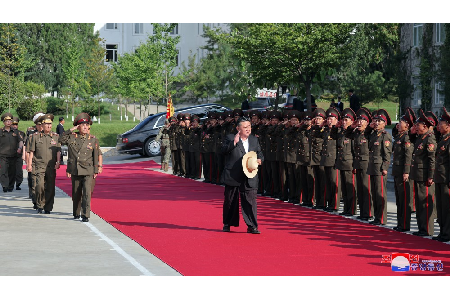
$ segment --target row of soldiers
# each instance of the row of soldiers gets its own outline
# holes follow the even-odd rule
[[[222,185],[223,158],[219,150],[225,134],[236,134],[236,121],[243,116],[252,122],[252,133],[258,138],[265,160],[259,171],[259,194],[295,204],[336,213],[343,201],[343,216],[355,216],[359,207],[359,219],[375,225],[387,224],[387,178],[392,158],[392,175],[394,179],[397,210],[397,225],[394,229],[401,232],[410,231],[411,213],[415,211],[419,230],[413,234],[420,236],[434,235],[434,220],[436,216],[440,227],[440,234],[433,239],[444,241],[450,240],[450,204],[440,199],[449,199],[450,178],[448,174],[450,158],[443,158],[441,152],[449,151],[450,133],[446,136],[444,128],[450,129],[450,116],[445,112],[437,128],[438,121],[432,112],[421,112],[417,120],[412,109],[408,108],[393,132],[394,138],[385,130],[385,126],[391,124],[390,116],[383,108],[372,112],[362,106],[356,113],[348,107],[341,112],[332,107],[326,111],[318,107],[313,112],[283,111],[245,111],[239,110],[209,113],[203,125],[197,115],[182,114],[170,118],[163,129],[167,148],[172,152],[162,161],[168,166],[168,158],[172,157],[173,174],[199,180],[203,171],[205,182]],[[441,138],[438,146],[436,137]]]

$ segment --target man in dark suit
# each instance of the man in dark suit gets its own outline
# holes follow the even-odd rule
[[[354,94],[354,90],[352,89],[351,88],[348,92],[349,96],[350,108],[355,112],[357,112],[359,110],[360,106],[360,99]]]
[[[247,233],[259,234],[257,220],[256,199],[258,184],[258,176],[251,178],[247,178],[243,171],[242,162],[243,157],[247,152],[252,151],[256,152],[258,165],[260,165],[264,159],[258,140],[254,135],[251,135],[251,122],[246,118],[240,117],[235,125],[238,132],[236,135],[228,134],[224,139],[222,144],[221,151],[225,157],[225,167],[221,177],[225,185],[225,198],[223,208],[223,232],[230,232],[230,226],[239,227],[239,196],[240,196],[243,216],[248,228]]]
[[[59,123],[56,128],[56,132],[60,137],[64,132],[64,124],[65,122],[64,117],[60,117],[59,119]],[[63,165],[64,165],[63,156],[61,153],[60,160],[60,164]]]
[[[241,110],[246,110],[250,109],[249,102],[251,99],[251,94],[248,94],[247,100],[246,98],[242,103],[241,108]]]
[[[338,102],[336,103],[336,107],[338,108],[340,112],[343,112],[344,108],[343,102],[342,101],[341,96],[338,96]]]

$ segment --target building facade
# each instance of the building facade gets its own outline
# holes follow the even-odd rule
[[[401,26],[400,48],[403,53],[407,53],[407,58],[404,63],[405,71],[405,76],[409,77],[412,92],[403,105],[403,108],[410,106],[417,112],[422,106],[422,89],[420,79],[420,74],[421,70],[420,66],[423,49],[425,27],[426,23],[406,23]],[[438,116],[441,115],[441,111],[444,105],[444,100],[443,83],[436,77],[431,79],[431,107],[427,107],[427,110],[430,110]],[[445,23],[434,23],[432,32],[431,46],[434,57],[439,57],[439,49],[443,44],[445,40]],[[439,69],[438,59],[436,59],[433,66],[434,71]]]
[[[151,23],[105,23],[101,24],[95,23],[95,30],[99,31],[100,38],[104,39],[107,52],[106,57],[108,61],[116,62],[118,57],[126,53],[134,53],[139,46],[147,40],[147,36],[153,34],[153,27]],[[177,46],[178,53],[177,62],[177,66],[174,70],[175,74],[179,73],[183,61],[187,67],[188,57],[196,55],[196,62],[207,55],[206,50],[200,48],[206,44],[206,39],[202,36],[204,32],[204,26],[211,28],[215,28],[219,27],[223,29],[229,28],[225,23],[179,23],[170,34],[180,36],[180,40]]]

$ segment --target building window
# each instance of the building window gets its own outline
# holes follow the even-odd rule
[[[118,23],[106,23],[106,29],[109,30],[116,30],[118,29],[117,24]]]
[[[117,62],[117,53],[118,45],[110,44],[106,44],[106,61],[109,62]]]
[[[445,40],[445,24],[443,23],[436,23],[436,43],[442,44]]]
[[[444,83],[440,82],[436,84],[435,85],[435,104],[438,105],[443,105],[444,103],[444,98],[445,100],[443,89],[443,84]]]
[[[420,106],[421,104],[421,100],[422,94],[421,87],[418,85],[414,84],[413,104],[413,106]]]
[[[172,30],[170,33],[172,35],[178,35],[178,23]]]
[[[416,47],[421,46],[422,44],[423,26],[423,24],[419,24],[415,23],[413,29],[413,46]]]
[[[145,24],[141,23],[134,23],[133,34],[142,34],[144,33],[143,29],[143,25]]]
[[[175,66],[178,67],[179,65],[179,59],[180,49],[176,49],[177,55],[176,53],[175,60]]]

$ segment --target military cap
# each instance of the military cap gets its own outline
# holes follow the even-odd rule
[[[289,119],[290,117],[289,110],[284,110],[282,113],[282,119]]]
[[[387,125],[391,125],[391,119],[388,113],[385,109],[380,109],[373,115],[373,119],[378,119],[383,120],[386,124]]]
[[[216,113],[217,119],[218,120],[223,120],[225,119],[225,115],[224,112],[218,112]]]
[[[13,119],[13,115],[11,113],[7,112],[7,113],[2,114],[1,119],[1,121],[11,120]]]
[[[334,107],[331,107],[327,109],[326,114],[327,117],[335,117],[338,121],[340,118],[340,113],[338,109]]]
[[[294,118],[296,118],[300,120],[302,116],[301,117],[301,113],[297,110],[290,110],[289,113],[289,119]]]
[[[430,111],[426,111],[428,112],[425,112],[425,115],[430,118],[431,117],[434,121],[435,126],[438,122],[438,119],[434,113]]]
[[[173,116],[172,116],[168,118],[169,123],[170,122],[175,121],[176,123],[177,119]]]
[[[356,115],[354,111],[350,108],[345,108],[341,113],[341,118],[349,118],[353,121],[357,120],[356,119]]]
[[[182,121],[183,119],[183,113],[178,113],[177,116],[176,116],[179,121]]]
[[[13,123],[13,125],[17,125],[19,123],[20,119],[17,117],[13,117],[12,125]]]
[[[274,119],[275,118],[280,120],[282,116],[280,112],[278,111],[271,111],[269,115],[267,116],[271,119]]]
[[[41,122],[42,124],[49,123],[51,124],[53,122],[54,116],[53,114],[44,114],[46,115],[42,116],[42,120]],[[90,121],[91,123],[92,125],[92,121]]]
[[[317,117],[320,116],[324,118],[326,118],[326,111],[325,113],[324,109],[320,108],[316,108],[313,113],[313,117]]]
[[[356,113],[357,119],[363,119],[370,123],[372,120],[372,115],[368,109],[364,107],[361,107]]]
[[[262,111],[261,114],[260,118],[263,119],[268,119],[268,111]]]
[[[85,123],[90,124],[91,120],[90,116],[87,113],[83,112],[79,114],[75,117],[73,124],[75,126]]]
[[[217,113],[212,111],[209,111],[207,114],[207,118],[210,119],[216,119],[217,117]]]
[[[302,118],[305,120],[312,120],[312,113],[308,111],[304,111],[306,112],[303,112]]]
[[[243,115],[243,111],[241,109],[235,108],[237,109],[234,109],[232,113],[233,117],[236,116],[242,117]]]
[[[429,127],[431,126],[435,126],[435,122],[433,118],[425,115],[425,114],[422,109],[420,109],[419,114],[419,116],[417,120],[416,119],[416,123],[422,123]]]
[[[184,115],[183,113],[183,118],[184,122],[186,120],[191,120],[191,115],[189,113],[185,113]]]
[[[223,113],[224,117],[224,119],[229,118],[233,118],[233,114],[232,111],[228,110],[229,111],[226,111]]]
[[[245,111],[244,113],[243,111],[243,116],[247,118],[251,118],[250,117],[249,111]]]
[[[406,110],[405,114],[399,119],[405,122],[409,125],[410,129],[414,124],[415,118],[414,113],[411,108],[408,107]]]
[[[450,116],[447,111],[445,107],[443,107],[443,113],[439,120],[441,121],[445,121],[450,124]]]
[[[262,116],[262,112],[261,112],[257,110],[249,110],[251,111],[247,111],[249,119],[250,118],[253,118],[251,117],[256,116],[261,119]]]
[[[200,119],[197,115],[193,114],[191,117],[191,121],[195,121],[199,122],[200,120]]]
[[[46,115],[42,112],[39,112],[35,114],[33,118],[33,122],[36,124],[39,124],[40,126],[41,122],[40,118],[44,115]]]

